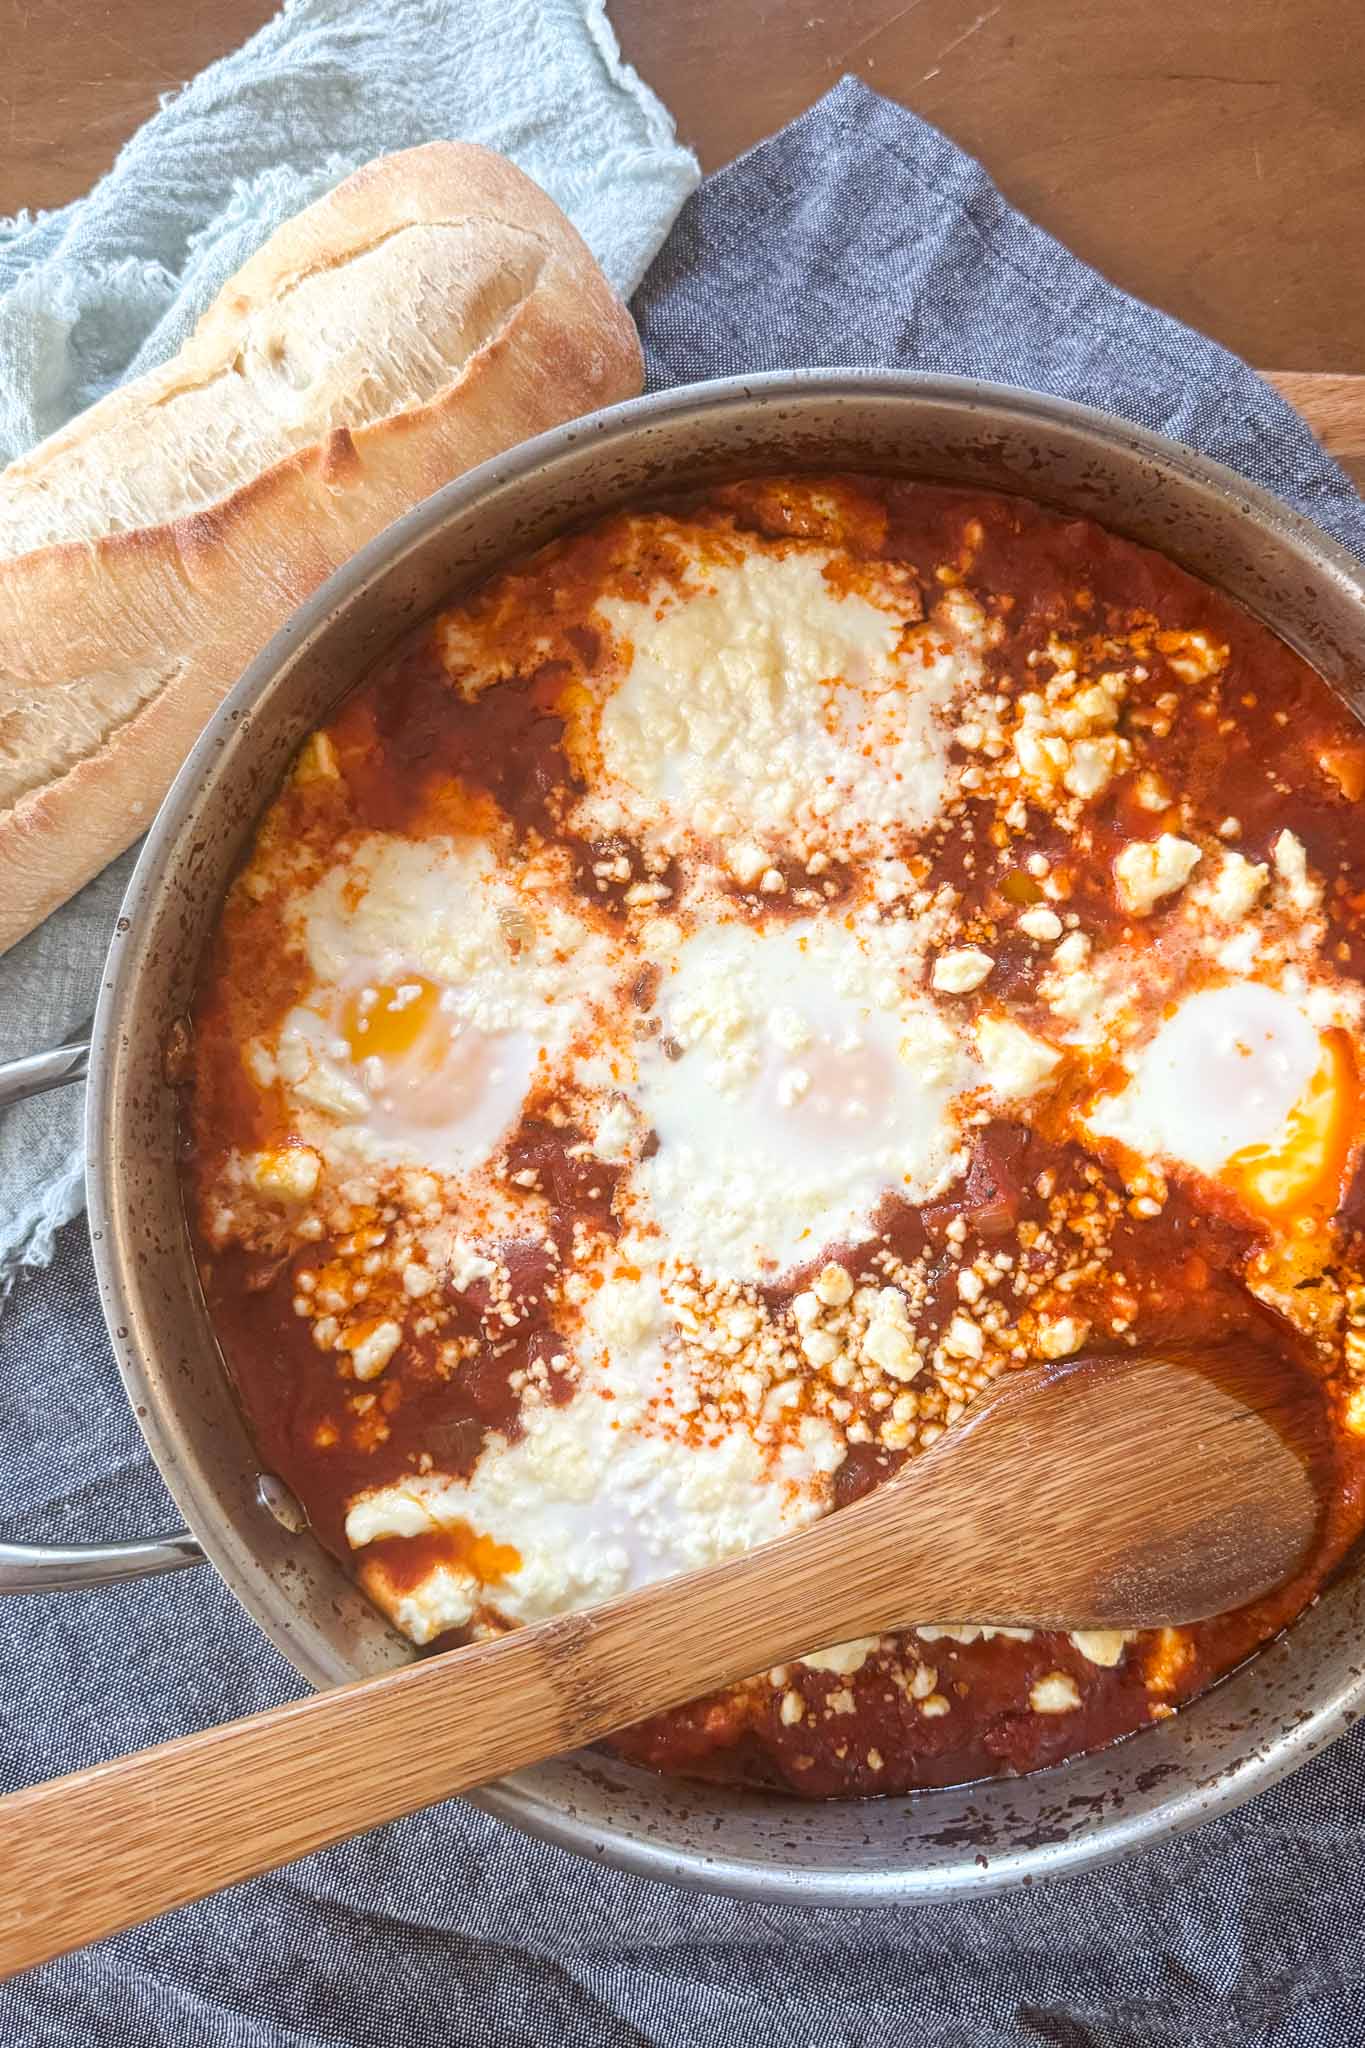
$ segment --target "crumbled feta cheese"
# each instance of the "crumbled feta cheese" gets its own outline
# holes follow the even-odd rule
[[[801,1053],[812,1041],[812,1030],[809,1021],[799,1011],[786,1006],[778,1005],[771,1009],[767,1018],[767,1034],[782,1049],[791,1053]]]
[[[1286,829],[1280,832],[1272,848],[1272,855],[1277,873],[1285,885],[1290,902],[1300,910],[1311,911],[1319,905],[1321,894],[1320,886],[1308,876],[1306,850],[1295,834]]]
[[[917,1624],[913,1631],[921,1641],[928,1642],[947,1640],[963,1645],[1000,1638],[1010,1640],[1033,1641],[1033,1630],[1005,1626],[942,1624]]]
[[[1072,1355],[1082,1347],[1090,1333],[1090,1324],[1083,1319],[1068,1315],[1058,1317],[1044,1316],[1039,1319],[1037,1346],[1040,1355],[1049,1359],[1058,1359]]]
[[[977,949],[968,947],[954,950],[939,956],[933,967],[932,984],[935,989],[954,994],[970,992],[980,986],[989,975],[994,965],[993,957]]]
[[[844,1267],[834,1262],[828,1262],[814,1281],[812,1290],[821,1303],[831,1307],[842,1307],[850,1300],[853,1290],[852,1278]]]
[[[1090,954],[1090,939],[1081,931],[1073,931],[1064,937],[1054,951],[1051,962],[1052,968],[1064,974],[1071,973],[1083,967]]]
[[[1114,772],[1117,748],[1125,744],[1106,737],[1102,739],[1078,739],[1072,745],[1070,762],[1063,776],[1063,786],[1068,792],[1084,801],[1098,794],[1106,788]]]
[[[763,848],[748,840],[739,840],[730,843],[725,850],[725,863],[733,877],[745,888],[752,887],[760,878],[768,866],[768,856]]]
[[[1022,913],[1018,920],[1018,926],[1026,935],[1043,942],[1047,942],[1060,938],[1063,928],[1061,919],[1056,912],[1046,906],[1038,905]]]
[[[1063,664],[1043,691],[1022,692],[1017,705],[1018,723],[1013,735],[1013,751],[1019,773],[1033,799],[1055,804],[1059,790],[1083,802],[1101,793],[1131,762],[1131,744],[1114,731],[1127,685],[1126,676],[1109,672],[1078,688],[1074,662]],[[1049,658],[1060,659],[1061,649],[1055,649]]]
[[[294,768],[294,780],[301,784],[321,780],[335,780],[339,778],[339,766],[334,744],[327,733],[319,731],[312,734],[301,749]]]
[[[922,1364],[907,1332],[895,1323],[879,1320],[871,1323],[862,1341],[862,1355],[896,1380],[906,1381],[915,1377]]]
[[[1058,781],[1070,764],[1070,749],[1066,741],[1059,736],[1039,731],[1026,724],[1016,733],[1015,750],[1020,766],[1033,781],[1046,784]]]
[[[1190,841],[1164,832],[1154,841],[1131,841],[1120,850],[1113,863],[1121,906],[1132,915],[1143,916],[1150,914],[1157,902],[1181,888],[1202,858],[1201,850]]]
[[[836,1338],[824,1329],[816,1327],[809,1330],[801,1340],[801,1350],[809,1362],[818,1367],[830,1364],[839,1354],[840,1346]]]
[[[934,818],[947,780],[950,723],[938,717],[975,677],[988,623],[979,605],[940,600],[938,617],[920,634],[906,627],[922,613],[917,591],[909,614],[906,591],[840,589],[825,573],[830,551],[815,545],[780,553],[758,544],[736,559],[707,560],[704,581],[681,602],[670,578],[630,599],[602,594],[595,610],[629,653],[625,675],[603,703],[597,726],[603,767],[630,819],[654,832],[662,815],[738,847],[790,831],[793,820],[841,814],[878,841],[891,821],[916,829]],[[778,848],[765,859],[725,859],[743,888],[755,887]],[[834,679],[856,678],[857,686],[839,690],[840,715],[829,717]]]
[[[292,1203],[308,1200],[318,1188],[321,1171],[321,1161],[318,1154],[309,1147],[287,1146],[277,1150],[261,1152],[251,1156],[247,1164],[248,1178],[257,1191],[268,1197]]]
[[[1073,1711],[1081,1705],[1080,1693],[1073,1678],[1065,1672],[1054,1671],[1038,1679],[1031,1688],[1029,1697],[1032,1711],[1042,1714],[1053,1714]]]
[[[1223,667],[1228,657],[1228,647],[1214,645],[1203,631],[1182,632],[1173,630],[1158,634],[1158,645],[1165,654],[1169,668],[1184,681],[1194,684],[1203,681]]]
[[[1002,1098],[1012,1100],[1033,1094],[1048,1080],[1060,1063],[1061,1054],[1006,1017],[987,1015],[978,1020],[975,1036],[978,1050],[990,1088]]]
[[[963,1312],[957,1312],[952,1318],[943,1337],[943,1349],[949,1356],[976,1361],[982,1358],[984,1350],[983,1332],[978,1324]]]
[[[254,1080],[263,1089],[271,1087],[278,1078],[278,1068],[269,1047],[258,1037],[249,1041],[245,1050],[245,1062]]]
[[[1105,1630],[1075,1631],[1070,1634],[1070,1642],[1087,1661],[1104,1668],[1115,1668],[1121,1660],[1130,1633],[1120,1629]]]
[[[1134,799],[1140,808],[1156,813],[1167,809],[1172,801],[1170,791],[1160,777],[1151,770],[1144,770],[1135,779],[1133,787]]]
[[[1225,922],[1237,922],[1246,916],[1254,906],[1266,883],[1269,871],[1266,865],[1252,863],[1239,853],[1230,851],[1224,858],[1213,886],[1207,897],[1208,905],[1214,916]]]
[[[593,1150],[597,1158],[607,1163],[618,1163],[628,1158],[635,1129],[635,1120],[627,1104],[614,1099],[606,1105],[599,1119],[593,1142]]]
[[[400,1326],[393,1320],[385,1320],[371,1327],[355,1341],[349,1344],[355,1378],[366,1381],[380,1376],[402,1340]]]
[[[1262,933],[1255,922],[1241,925],[1215,952],[1214,957],[1219,965],[1232,975],[1245,976],[1253,974],[1261,948]]]
[[[869,1636],[848,1641],[817,1652],[807,1654],[798,1660],[808,1668],[841,1676],[849,1676],[857,1672],[878,1647],[879,1637]]]
[[[392,1589],[381,1564],[362,1569],[361,1578],[371,1596],[386,1608],[395,1624],[416,1643],[423,1646],[449,1630],[469,1625],[477,1611],[480,1588],[478,1580],[469,1572],[443,1564],[435,1565],[413,1589],[399,1593]]]
[[[472,1248],[465,1240],[457,1238],[452,1245],[450,1259],[450,1283],[457,1292],[463,1293],[476,1280],[489,1277],[496,1271],[495,1265]]]
[[[804,1290],[793,1297],[791,1304],[791,1312],[798,1329],[804,1330],[816,1324],[820,1320],[821,1304],[819,1297],[811,1290]]]

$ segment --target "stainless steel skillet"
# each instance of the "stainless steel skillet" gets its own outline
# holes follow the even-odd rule
[[[1017,390],[899,374],[809,372],[730,380],[646,398],[552,433],[450,486],[381,536],[307,603],[241,680],[180,774],[147,840],[112,944],[95,1027],[87,1117],[89,1209],[101,1295],[121,1373],[152,1452],[191,1529],[132,1549],[45,1554],[14,1545],[0,1553],[0,1584],[70,1583],[189,1563],[199,1545],[247,1609],[308,1680],[324,1686],[410,1656],[261,1474],[227,1384],[195,1279],[176,1178],[175,1097],[165,1075],[165,1051],[234,861],[301,739],[411,623],[469,583],[565,527],[654,490],[777,468],[862,468],[1028,494],[1159,548],[1259,613],[1365,715],[1365,576],[1340,548],[1269,497],[1187,450],[1095,412]],[[593,1754],[563,1759],[483,1790],[480,1804],[528,1832],[640,1873],[777,1901],[867,1905],[914,1902],[1068,1874],[1168,1836],[1244,1799],[1304,1761],[1365,1709],[1365,1565],[1354,1563],[1285,1637],[1181,1715],[1104,1753],[1036,1776],[882,1802],[815,1805],[656,1777]]]

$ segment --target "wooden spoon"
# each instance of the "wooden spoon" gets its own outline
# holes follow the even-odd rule
[[[1288,1579],[1308,1558],[1320,1514],[1319,1483],[1330,1440],[1319,1390],[1270,1353],[1240,1345],[1202,1357],[1117,1355],[1008,1379],[898,1478],[809,1529],[705,1571],[176,1741],[23,1791],[0,1802],[0,1972],[16,1971],[647,1716],[799,1653],[922,1618],[1071,1630],[1188,1622],[1241,1605]]]

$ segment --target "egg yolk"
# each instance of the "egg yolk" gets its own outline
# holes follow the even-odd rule
[[[1217,1176],[1255,1210],[1276,1219],[1313,1210],[1328,1213],[1335,1210],[1358,1127],[1359,1082],[1346,1033],[1334,1029],[1324,1034],[1322,1060],[1274,1143],[1249,1145],[1230,1157]]]
[[[428,1033],[438,1013],[441,990],[424,976],[414,974],[396,982],[366,986],[348,997],[342,1010],[341,1033],[356,1064],[375,1056],[387,1061],[405,1061]]]
[[[764,1112],[775,1116],[771,1138],[778,1149],[790,1142],[803,1142],[821,1158],[867,1149],[869,1129],[882,1128],[895,1107],[896,1072],[892,1054],[872,1041],[865,1040],[846,1049],[827,1042],[813,1042],[789,1063],[770,1061],[766,1077]],[[773,1112],[770,1100],[775,1094],[777,1108]]]
[[[512,1122],[530,1076],[535,1047],[526,1033],[511,1031],[489,1033],[460,1018],[450,1007],[447,987],[419,973],[397,973],[388,981],[368,982],[346,994],[335,1014],[339,1043],[344,1045],[368,1103],[363,1118],[373,1132],[416,1143],[429,1144],[429,1134],[439,1129],[466,1145],[481,1148]]]

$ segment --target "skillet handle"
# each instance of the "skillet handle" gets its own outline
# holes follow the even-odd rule
[[[56,1048],[0,1063],[0,1109],[64,1085],[86,1078],[90,1046],[88,1035],[82,1035],[79,1039]]]
[[[0,1542],[0,1595],[64,1590],[103,1585],[164,1573],[205,1562],[204,1554],[197,1540],[184,1528],[146,1539],[74,1545],[35,1545]]]
[[[190,1532],[182,1527],[148,1539],[77,1545],[35,1545],[0,1542],[0,1594],[53,1591],[108,1584],[168,1572],[204,1562],[204,1552]],[[55,1049],[0,1064],[0,1108],[87,1077],[89,1038],[84,1036]]]

